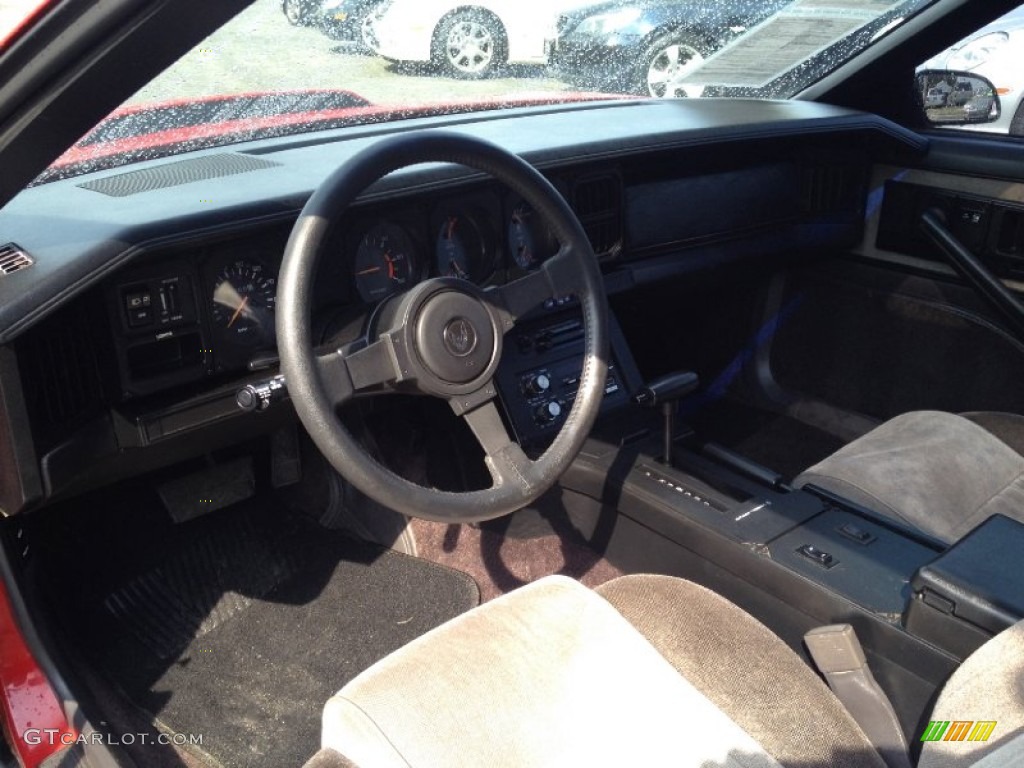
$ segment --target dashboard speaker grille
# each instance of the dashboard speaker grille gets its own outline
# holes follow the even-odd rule
[[[124,197],[149,191],[192,183],[198,181],[224,177],[279,166],[276,162],[238,153],[222,153],[203,157],[183,160],[154,167],[114,175],[82,183],[78,187],[114,197]]]
[[[5,276],[32,266],[35,262],[26,252],[13,243],[0,246],[0,277]]]

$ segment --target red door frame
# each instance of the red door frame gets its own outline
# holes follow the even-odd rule
[[[20,763],[27,768],[36,768],[52,754],[75,742],[79,734],[68,722],[60,700],[29,648],[16,620],[6,585],[0,579],[0,713],[8,742]]]

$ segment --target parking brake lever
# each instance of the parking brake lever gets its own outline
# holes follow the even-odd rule
[[[692,393],[699,387],[700,379],[696,372],[682,371],[665,375],[643,386],[633,397],[634,402],[642,407],[651,408],[660,405],[663,416],[663,455],[661,461],[667,465],[671,465],[675,424],[676,404],[678,400]]]

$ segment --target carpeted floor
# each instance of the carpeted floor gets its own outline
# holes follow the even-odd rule
[[[300,766],[318,747],[323,702],[355,675],[396,648],[479,602],[477,585],[463,573],[352,540],[253,500],[172,529],[159,550],[151,552],[147,567],[129,571],[114,564],[93,583],[104,585],[101,590],[84,589],[75,629],[78,647],[134,705],[151,715],[163,731],[202,737],[200,751],[211,763],[226,766]]]
[[[591,588],[623,574],[604,557],[600,531],[587,539],[565,516],[557,514],[540,515],[532,511],[521,511],[512,516],[478,526],[468,525],[449,525],[416,519],[410,522],[416,542],[418,556],[470,574],[480,587],[481,601],[485,602],[518,587],[547,575],[557,573],[573,577]]]

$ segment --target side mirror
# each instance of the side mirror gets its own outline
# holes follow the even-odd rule
[[[930,125],[937,126],[993,122],[999,118],[1001,113],[1001,104],[994,85],[984,77],[966,72],[947,70],[922,70],[916,74],[916,88],[925,118]]]

